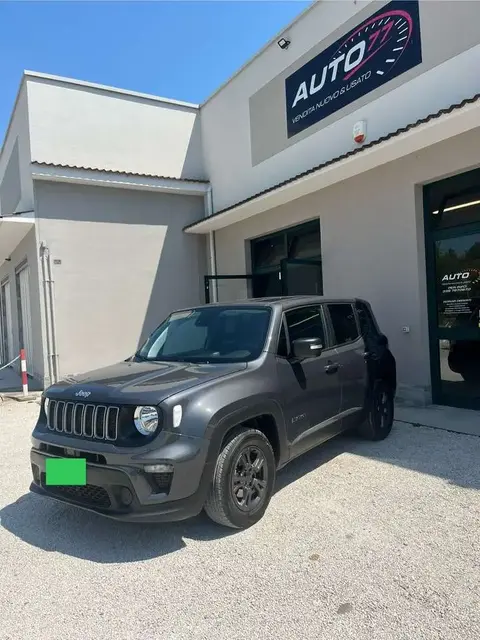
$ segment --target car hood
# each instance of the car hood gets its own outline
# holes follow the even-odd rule
[[[127,404],[156,404],[175,394],[190,388],[245,369],[247,365],[243,363],[213,364],[196,364],[180,362],[146,362],[127,361],[82,374],[68,377],[52,386],[45,392],[48,397],[67,400]]]

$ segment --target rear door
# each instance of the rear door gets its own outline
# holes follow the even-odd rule
[[[325,348],[319,356],[298,361],[293,358],[290,345],[296,338],[320,338],[326,347],[327,341],[324,315],[320,304],[291,309],[284,314],[284,321],[280,335],[277,354],[277,371],[286,423],[288,438],[293,447],[293,456],[298,454],[330,436],[332,429],[332,424],[336,422],[340,409],[340,398],[341,388],[339,370],[335,365],[337,358],[335,349]]]
[[[340,302],[338,303],[330,303],[326,305],[332,343],[337,353],[337,359],[340,364],[341,394],[341,412],[344,417],[352,416],[353,420],[359,413],[363,409],[368,380],[367,371],[367,363],[365,357],[365,344],[363,338],[361,337],[353,304]]]

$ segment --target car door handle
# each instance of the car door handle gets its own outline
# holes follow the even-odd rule
[[[327,374],[331,374],[335,373],[339,370],[340,366],[340,364],[336,362],[329,362],[324,368],[324,369]]]

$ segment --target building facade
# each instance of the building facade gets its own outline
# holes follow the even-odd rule
[[[2,222],[0,240],[5,225],[9,228],[11,262],[0,266],[0,277],[9,270],[13,343],[17,345],[14,284],[28,247],[37,264],[31,266],[30,306],[42,321],[32,324],[32,349],[39,345],[38,367],[46,359],[45,305],[42,301],[42,242],[54,262],[55,298],[52,304],[62,348],[57,350],[61,375],[101,362],[102,339],[108,357],[125,357],[168,308],[206,301],[311,293],[369,299],[398,361],[399,399],[416,404],[436,403],[480,409],[480,80],[476,69],[480,60],[480,6],[471,1],[387,1],[316,1],[199,107],[120,95],[106,90],[37,76],[24,79],[24,91],[32,87],[33,104],[17,104],[13,118],[29,120],[30,151],[25,155],[26,142],[9,132],[0,161],[2,214],[16,203],[33,211]],[[114,186],[120,172],[149,174],[151,183],[169,178],[178,191],[143,191],[147,178],[136,175],[137,184]],[[130,127],[138,123],[141,135],[97,132],[120,123],[120,111]],[[176,270],[158,254],[158,239],[166,228],[163,253],[177,256]],[[147,250],[125,263],[125,246],[143,244]],[[117,256],[103,253],[114,233],[118,233]],[[157,281],[161,301],[145,302]],[[66,119],[67,107],[78,109],[76,119]],[[55,98],[34,99],[43,92],[55,92]],[[77,105],[79,93],[91,108]],[[111,184],[88,182],[92,175]],[[139,295],[133,305],[127,295]]]

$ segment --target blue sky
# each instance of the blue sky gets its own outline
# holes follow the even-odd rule
[[[85,80],[192,102],[201,102],[264,44],[311,3],[299,0],[261,1],[188,1],[175,0],[168,2],[114,1],[60,2],[0,2],[0,79],[2,91],[0,101],[0,141],[3,138],[23,70],[27,69]]]

